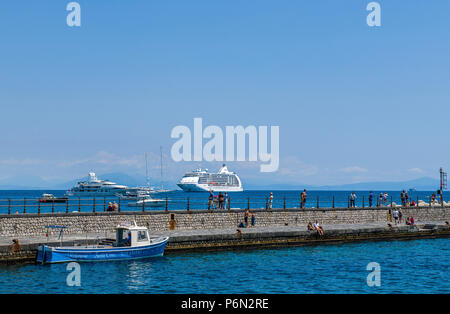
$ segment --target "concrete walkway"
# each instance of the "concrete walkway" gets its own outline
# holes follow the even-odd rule
[[[243,237],[249,236],[250,237],[265,235],[265,237],[277,236],[294,236],[297,234],[303,234],[308,231],[306,226],[272,226],[268,227],[231,228],[223,229],[206,229],[184,230],[150,231],[150,236],[170,236],[169,242],[200,241],[202,240],[235,237],[238,229],[242,232]],[[331,232],[334,233],[349,232],[351,233],[376,229],[384,229],[388,228],[387,223],[366,223],[364,224],[347,224],[325,225],[323,227],[326,234]],[[108,238],[111,239],[115,238],[115,234],[112,230],[110,233],[66,234],[64,234],[62,240],[65,242],[75,241],[81,244],[87,243],[92,244],[99,240]],[[18,238],[21,245],[29,245],[48,242],[52,243],[59,242],[58,238],[54,236],[47,238],[44,233],[41,237],[30,237]],[[417,224],[417,228],[421,228],[425,225],[445,226],[444,221],[430,221]],[[0,248],[11,245],[13,237],[0,237]],[[399,229],[411,228],[404,224],[395,225],[391,223],[393,229]]]

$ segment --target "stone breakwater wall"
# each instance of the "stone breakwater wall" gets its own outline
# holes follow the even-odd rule
[[[220,211],[193,210],[189,211],[169,211],[125,212],[69,213],[47,214],[24,214],[0,215],[0,237],[12,237],[41,236],[45,235],[47,225],[67,226],[63,234],[103,233],[110,232],[120,223],[136,221],[137,225],[146,226],[151,231],[206,229],[237,228],[240,223],[244,221],[244,210],[226,210]],[[389,222],[389,215],[393,208],[350,209],[346,208],[324,209],[292,209],[250,210],[250,214],[255,213],[255,225],[260,227],[281,226],[305,226],[310,222],[317,221],[326,227],[327,224],[359,224],[377,222]],[[413,216],[416,223],[431,221],[450,221],[450,207],[430,207],[413,207],[401,208],[404,220],[409,216]],[[49,235],[53,236],[59,233],[59,229],[49,229]]]

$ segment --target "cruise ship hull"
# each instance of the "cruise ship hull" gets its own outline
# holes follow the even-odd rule
[[[207,192],[211,191],[216,192],[242,192],[243,188],[240,186],[218,186],[202,184],[193,184],[185,183],[187,184],[180,183],[176,184],[183,190],[186,192]]]

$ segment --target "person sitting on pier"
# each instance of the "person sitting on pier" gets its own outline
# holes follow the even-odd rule
[[[436,202],[436,196],[434,192],[433,192],[431,197],[431,201],[432,203]]]
[[[410,218],[411,217],[407,217],[405,224],[407,225],[411,225]]]
[[[112,204],[113,208],[113,211],[117,212],[118,210],[118,205],[114,200],[113,206]]]
[[[319,235],[322,236],[324,233],[323,229],[320,225],[317,220],[316,221],[313,226]]]
[[[21,245],[19,244],[19,240],[17,239],[13,239],[13,244],[11,246],[11,252],[13,253],[20,252],[21,250]]]
[[[307,226],[307,229],[310,230],[315,230],[314,226],[313,226],[312,222],[309,222]]]
[[[114,208],[111,202],[109,202],[109,204],[107,208],[107,210],[108,212],[113,211],[114,211]]]

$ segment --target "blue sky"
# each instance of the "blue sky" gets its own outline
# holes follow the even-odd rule
[[[257,0],[247,1],[223,0],[159,1],[77,1],[81,6],[81,27],[67,27],[67,1],[30,1],[16,0],[0,2],[0,182],[19,183],[29,176],[51,181],[65,181],[86,175],[88,171],[138,173],[145,171],[144,153],[148,151],[151,175],[159,174],[159,146],[164,146],[167,179],[176,180],[186,171],[198,164],[171,162],[169,151],[175,140],[170,138],[171,129],[178,125],[192,126],[194,117],[202,117],[205,125],[231,126],[240,125],[280,125],[280,169],[275,173],[261,174],[257,166],[249,162],[233,163],[229,167],[239,172],[243,178],[268,183],[340,184],[357,182],[406,180],[424,176],[438,177],[439,167],[450,168],[449,112],[450,58],[450,3],[442,1],[381,1],[381,27],[371,28],[366,23],[368,1],[359,0],[339,1]],[[219,165],[203,162],[202,166],[215,170]]]

